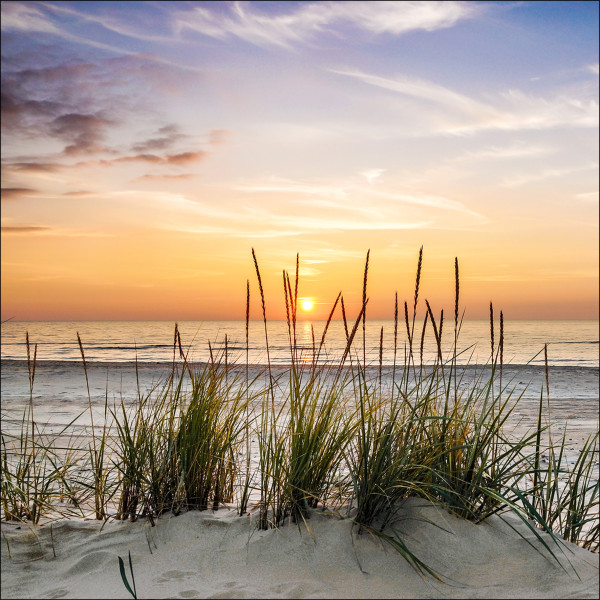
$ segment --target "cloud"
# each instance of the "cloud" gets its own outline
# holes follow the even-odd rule
[[[160,155],[152,154],[143,154],[117,157],[112,159],[91,159],[68,164],[56,162],[33,161],[19,161],[15,162],[3,161],[3,168],[6,173],[15,173],[46,174],[86,167],[98,166],[103,167],[112,167],[121,163],[138,163],[156,165],[163,165],[180,167],[190,165],[205,160],[210,154],[205,151],[200,150]],[[91,153],[99,149],[90,147],[86,149]],[[76,154],[72,150],[69,154]],[[187,174],[182,177],[192,176]]]
[[[270,235],[286,235],[292,232],[308,232],[356,230],[395,230],[429,228],[465,229],[480,226],[488,222],[487,218],[452,199],[436,195],[397,194],[371,186],[365,187],[352,182],[343,182],[337,185],[320,185],[276,178],[272,178],[264,182],[236,187],[237,190],[260,195],[257,201],[244,200],[245,213],[236,215],[247,225],[253,222],[268,223]]]
[[[401,76],[390,78],[369,74],[358,70],[328,69],[332,73],[357,79],[367,84],[392,91],[443,106],[448,109],[460,114],[465,114],[476,116],[480,119],[490,119],[498,116],[498,111],[492,107],[466,96],[434,83],[423,80]]]
[[[87,196],[93,194],[94,194],[94,192],[87,190],[78,190],[76,191],[71,191],[63,193],[62,196],[69,197],[76,197]]]
[[[14,188],[1,188],[1,194],[2,200],[10,200],[17,199],[23,196],[26,196],[32,194],[34,194],[38,191],[32,188],[16,187]]]
[[[471,18],[482,11],[481,7],[471,2],[442,2],[402,1],[398,2],[382,1],[365,2],[331,3],[333,12],[332,18],[351,22],[354,26],[376,34],[387,33],[397,35],[418,30],[433,31],[453,26],[461,20]]]
[[[119,124],[118,112],[126,116],[128,112],[124,101],[110,97],[115,88],[106,82],[107,73],[97,66],[87,64],[43,66],[26,64],[23,68],[2,70],[2,132],[19,136],[23,139],[34,139],[37,143],[40,138],[59,140],[67,144],[64,150],[67,155],[89,152],[102,141],[111,127]],[[37,60],[43,64],[44,60],[41,53],[33,52],[27,62]]]
[[[531,172],[521,175],[516,175],[505,180],[502,185],[505,187],[515,187],[533,182],[554,178],[558,178],[578,172],[598,169],[598,163],[589,163],[582,165],[576,165],[568,167],[560,168],[545,169],[539,172]]]
[[[1,30],[15,30],[31,32],[60,33],[60,31],[50,22],[45,13],[29,3],[13,2],[2,2],[1,7]]]
[[[599,104],[595,98],[585,99],[570,97],[562,95],[551,98],[543,98],[527,94],[517,90],[510,90],[501,95],[501,99],[507,100],[508,108],[503,110],[501,118],[497,123],[492,123],[492,128],[511,130],[524,129],[546,129],[566,125],[572,127],[598,127],[599,121]]]
[[[487,130],[515,131],[520,130],[542,130],[561,126],[578,127],[597,127],[599,122],[599,103],[594,97],[586,100],[561,95],[549,99],[526,94],[518,90],[509,90],[492,98],[493,104],[483,102],[428,81],[402,76],[392,78],[369,74],[358,70],[326,69],[330,72],[358,80],[366,84],[395,92],[402,95],[426,101],[438,109],[437,133],[456,134],[469,134]]]
[[[79,238],[110,238],[115,237],[115,233],[109,233],[101,231],[93,231],[82,229],[58,228],[45,226],[29,225],[4,225],[0,227],[3,234],[14,235],[39,235],[56,237]]]
[[[72,155],[103,152],[104,148],[100,147],[99,143],[105,138],[106,130],[115,123],[99,114],[91,114],[69,113],[56,118],[49,125],[50,132],[56,136],[71,143],[64,148],[64,154],[69,156]]]
[[[146,22],[136,7],[133,15],[126,13],[128,6],[120,5],[113,18],[104,16],[100,17],[82,13],[64,6],[47,3],[41,3],[32,7],[30,2],[1,2],[2,10],[1,26],[4,32],[16,32],[33,37],[42,34],[53,35],[67,41],[90,47],[114,55],[141,58],[147,63],[170,66],[182,71],[203,72],[203,70],[192,65],[177,63],[159,55],[131,50],[126,47],[93,39],[95,32],[85,28],[85,23],[95,23],[123,36],[148,41],[171,43],[176,41],[168,24],[170,19],[162,13],[160,18]],[[167,23],[167,36],[148,36],[147,31],[155,27],[157,23]],[[53,21],[53,14],[58,12],[71,15],[77,19],[65,19]],[[85,35],[78,35],[84,29]],[[68,31],[69,26],[75,33]]]
[[[225,129],[214,129],[209,132],[208,139],[209,144],[214,145],[219,145],[224,144],[227,140],[229,136],[230,132]]]
[[[366,179],[369,184],[371,184],[375,181],[380,178],[382,174],[387,170],[380,168],[376,168],[374,169],[369,169],[361,171],[359,174]]]
[[[207,152],[203,151],[198,151],[194,152],[184,152],[170,155],[166,155],[165,159],[167,163],[172,164],[186,164],[203,160],[207,157]]]
[[[53,118],[59,114],[62,107],[61,103],[45,100],[25,99],[21,98],[10,89],[11,85],[3,80],[3,90],[1,94],[1,105],[2,132],[18,132],[31,134],[32,132],[27,130],[31,127],[33,119],[46,118],[44,117]]]
[[[584,202],[597,203],[599,202],[599,194],[598,190],[594,191],[581,193],[575,195],[575,198]]]
[[[283,178],[273,177],[261,183],[236,186],[236,190],[255,193],[272,192],[299,194],[306,196],[319,196],[323,198],[332,198],[345,199],[348,195],[348,185],[344,184],[340,185],[322,184],[312,184],[302,183]]]
[[[163,158],[157,155],[153,154],[143,153],[143,154],[124,156],[117,158],[109,160],[103,160],[99,162],[104,166],[111,166],[118,163],[141,162],[156,164],[166,162]]]
[[[52,173],[62,169],[63,165],[59,163],[55,163],[39,161],[21,161],[23,162],[4,163],[3,167],[7,172],[26,173]]]
[[[456,162],[485,160],[489,159],[498,160],[520,158],[535,157],[555,153],[556,149],[551,147],[521,143],[517,143],[509,146],[492,146],[468,152],[455,158],[450,159],[449,162]]]
[[[2,226],[1,229],[2,233],[18,234],[44,233],[50,231],[51,228],[47,227],[39,226]]]
[[[109,39],[130,38],[137,41],[163,44],[184,44],[187,40],[181,33],[194,33],[219,39],[236,38],[262,47],[291,48],[295,45],[313,43],[320,35],[337,36],[356,35],[356,31],[372,35],[401,35],[411,31],[433,31],[454,26],[460,21],[474,17],[484,11],[482,4],[460,1],[373,1],[367,2],[341,2],[281,3],[281,6],[246,2],[220,3],[201,3],[188,8],[182,3],[177,3],[175,10],[151,3],[142,12],[122,5],[117,11],[109,5],[93,13],[80,11],[75,7],[62,3],[42,3],[35,5],[23,2],[2,2],[2,30],[51,34],[69,41],[120,54],[134,54],[126,45],[102,42],[95,34],[98,26],[114,34]],[[161,56],[149,56],[148,60],[171,64],[169,60]],[[196,69],[187,65],[173,65],[185,69]]]
[[[132,181],[165,181],[186,180],[194,177],[194,174],[168,174],[160,175],[150,174],[146,174],[135,179]]]
[[[139,153],[146,153],[154,151],[159,151],[168,149],[178,142],[185,139],[190,136],[181,133],[176,125],[172,124],[160,128],[157,132],[157,136],[138,143],[132,146],[132,151]]]
[[[54,13],[60,13],[75,17],[82,21],[96,24],[110,31],[126,37],[130,37],[135,39],[156,42],[168,42],[172,39],[167,35],[150,35],[148,31],[156,28],[157,21],[148,22],[146,18],[147,11],[135,11],[135,18],[127,14],[127,6],[121,5],[111,14],[96,14],[84,13],[74,9],[64,4],[48,4],[44,6]]]
[[[107,166],[117,163],[126,162],[145,162],[153,164],[162,164],[183,165],[204,160],[209,154],[205,151],[200,150],[195,152],[190,151],[174,154],[166,154],[162,156],[151,154],[142,154],[130,156],[125,156],[110,160],[102,160],[100,163]]]
[[[255,5],[243,2],[233,2],[226,11],[210,10],[202,6],[196,6],[191,10],[180,11],[175,14],[174,27],[177,32],[189,30],[218,39],[236,37],[252,44],[265,47],[292,48],[294,44],[310,43],[320,34],[341,35],[345,25],[375,35],[387,34],[398,35],[417,30],[431,31],[451,27],[461,20],[472,17],[481,11],[481,7],[470,2],[447,2],[373,1],[367,2],[321,2],[290,4],[293,8],[277,14],[272,11],[257,10]]]
[[[172,91],[180,81],[180,76],[172,70],[150,63],[144,56],[109,58],[97,57],[93,63],[82,61],[76,54],[51,53],[46,47],[33,44],[31,50],[25,53],[18,51],[20,47],[3,43],[2,94],[2,133],[17,136],[23,141],[34,140],[37,149],[40,142],[64,144],[63,151],[66,156],[104,152],[112,154],[123,153],[122,147],[106,147],[106,140],[122,139],[123,133],[129,130],[123,124],[139,128],[150,115],[156,123],[156,110],[152,96],[139,91],[152,89],[158,92],[166,89]],[[165,152],[176,155],[181,149],[176,146],[189,137],[178,131],[175,125],[167,124],[145,139],[128,141],[134,154],[147,154]],[[59,61],[63,64],[50,64]]]

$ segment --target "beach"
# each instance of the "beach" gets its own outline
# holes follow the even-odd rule
[[[439,578],[418,572],[406,559],[380,539],[352,524],[353,509],[313,510],[304,524],[289,523],[263,531],[258,526],[257,494],[253,494],[247,515],[240,516],[236,505],[223,506],[217,511],[185,511],[176,517],[169,512],[156,519],[139,518],[136,522],[94,520],[89,510],[86,517],[47,519],[40,525],[2,521],[2,598],[125,598],[129,596],[120,576],[118,558],[123,557],[130,583],[128,556],[130,551],[138,598],[336,598],[436,597],[597,598],[599,555],[539,531],[540,540],[512,513],[493,516],[476,525],[422,499],[408,498],[392,527],[421,561],[433,569]],[[86,386],[82,366],[71,362],[38,365],[34,411],[42,432],[59,432],[85,406]],[[86,370],[98,429],[105,399],[134,401],[138,384],[144,393],[157,385],[170,370],[167,364],[128,364],[89,364]],[[567,425],[567,458],[572,464],[588,435],[597,430],[597,402],[589,399],[562,398],[551,406],[558,436]],[[12,390],[3,400],[3,433],[19,422],[18,412],[26,395],[27,362],[7,361],[3,370],[3,389]],[[509,422],[515,436],[535,428],[539,401],[533,393],[523,396]],[[71,434],[89,442],[89,414],[84,411]],[[512,372],[513,376],[544,377],[537,370]],[[287,370],[281,367],[271,373],[276,379],[285,381]],[[583,370],[590,388],[598,371]],[[253,368],[250,376],[266,378],[265,369]],[[229,377],[244,377],[244,370],[233,368]],[[251,463],[256,469],[259,457],[254,449]]]
[[[558,561],[513,517],[494,517],[476,525],[420,500],[408,501],[397,527],[412,550],[427,564],[432,566],[444,582],[419,574],[396,552],[366,532],[359,535],[349,519],[315,512],[305,525],[258,531],[252,517],[240,517],[232,510],[189,512],[176,517],[166,514],[152,526],[148,521],[99,523],[92,521],[63,521],[31,531],[26,526],[2,523],[2,598],[129,598],[119,573],[118,555],[124,559],[129,582],[128,552],[131,556],[138,598],[598,598],[598,556],[571,544],[556,544],[545,534],[541,535],[556,555]],[[512,527],[520,529],[524,537],[517,536]]]
[[[134,402],[140,392],[144,394],[162,384],[172,369],[172,362],[91,362],[86,365],[87,379],[81,361],[40,361],[36,368],[33,397],[36,422],[46,432],[59,431],[74,419],[78,418],[70,429],[82,433],[90,424],[88,405],[88,384],[96,426],[103,424],[105,400],[113,410],[123,398],[127,406]],[[555,438],[567,431],[567,449],[571,462],[589,435],[598,429],[598,396],[599,368],[557,365],[550,367],[550,401],[545,396],[545,375],[543,365],[507,365],[504,369],[504,385],[517,403],[508,424],[515,436],[535,429],[538,414],[540,394],[544,393],[545,412],[550,414]],[[15,432],[15,427],[20,426],[23,409],[29,402],[29,383],[27,373],[27,360],[4,360],[2,364],[3,432]],[[475,381],[489,375],[489,369],[482,365],[463,366],[465,390]],[[251,365],[248,374],[249,379],[257,379],[257,386],[268,385],[267,365]],[[283,381],[283,392],[279,392],[279,401],[284,399],[289,368],[284,366],[272,367],[272,375],[279,381]],[[229,369],[230,379],[247,377],[244,365],[234,365]],[[382,371],[383,380],[389,389],[393,369],[386,367]],[[372,380],[379,377],[379,367],[370,367],[369,372]],[[204,363],[198,363],[198,368],[202,368]]]
[[[118,501],[108,502],[105,521],[95,519],[91,497],[81,508],[63,501],[34,525],[29,521],[2,521],[2,598],[129,598],[118,564],[121,556],[129,584],[134,586],[128,561],[130,553],[138,598],[438,598],[491,597],[514,598],[597,598],[599,561],[596,553],[544,532],[521,513],[505,510],[480,521],[459,517],[446,507],[418,497],[399,498],[393,520],[385,526],[385,535],[398,536],[407,547],[405,556],[374,531],[358,526],[356,501],[318,505],[304,511],[297,522],[289,516],[261,528],[260,479],[255,475],[245,511],[240,511],[240,478],[230,502],[219,502],[219,510],[190,510],[183,506],[146,517],[138,510],[135,521],[118,518]],[[222,354],[218,363],[155,360],[125,361],[122,352],[118,360],[69,360],[38,360],[31,391],[27,360],[4,358],[2,362],[2,436],[22,435],[24,412],[33,407],[36,434],[60,447],[92,449],[92,418],[97,442],[106,422],[112,449],[118,438],[114,417],[123,409],[134,415],[141,398],[158,398],[169,376],[190,370],[208,375],[235,396],[235,383],[252,382],[247,394],[258,394],[248,406],[250,422],[257,423],[274,409],[279,428],[289,420],[292,373],[281,352],[272,364],[224,363]],[[541,397],[543,426],[552,425],[542,433],[544,449],[550,442],[563,444],[563,466],[572,468],[590,436],[598,431],[598,370],[591,356],[572,366],[565,356],[547,369],[541,364],[506,364],[493,376],[490,365],[459,365],[456,396],[466,398],[492,378],[491,396],[506,398],[511,410],[502,428],[509,439],[518,440],[536,433]],[[401,370],[391,364],[345,365],[341,379],[336,368],[307,360],[296,365],[305,375],[300,388],[316,373],[319,391],[344,380],[343,392],[357,402],[356,377],[377,397],[390,398],[402,388]],[[257,475],[261,467],[258,425],[252,425],[248,446],[237,446],[239,464],[245,464],[244,453],[249,452],[249,469]],[[424,382],[452,376],[449,364],[443,373],[426,365],[415,370]],[[182,378],[182,396],[194,392],[190,378]],[[597,488],[598,464],[596,452],[591,474]],[[546,451],[540,458],[543,469],[550,457]]]

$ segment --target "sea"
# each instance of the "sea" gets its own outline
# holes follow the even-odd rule
[[[32,406],[39,426],[55,432],[74,422],[74,427],[87,432],[91,403],[96,426],[104,419],[106,406],[133,403],[138,397],[161,385],[171,371],[174,361],[181,364],[179,343],[174,343],[176,326],[187,361],[198,366],[212,361],[224,364],[243,377],[247,363],[255,372],[263,372],[266,381],[267,363],[281,375],[291,363],[290,341],[294,341],[294,331],[283,321],[251,321],[246,329],[246,321],[144,321],[20,322],[11,320],[1,324],[1,372],[2,434],[17,433],[27,407]],[[560,431],[569,431],[568,442],[571,462],[588,436],[598,431],[599,409],[599,322],[595,320],[537,320],[504,322],[501,337],[499,321],[495,321],[492,328],[489,320],[463,322],[457,334],[456,354],[463,385],[467,387],[477,381],[486,381],[493,361],[502,361],[503,385],[520,402],[514,413],[515,427],[535,427],[539,402],[542,397]],[[347,364],[360,362],[372,376],[390,382],[408,360],[413,364],[433,365],[439,351],[429,323],[421,352],[422,322],[415,322],[412,359],[405,322],[370,320],[357,328],[351,352],[347,357]],[[296,360],[323,366],[339,364],[347,345],[347,332],[343,321],[298,321],[295,328]],[[454,356],[455,334],[453,322],[444,324],[441,335],[442,359],[449,362]]]
[[[158,363],[172,361],[175,322],[166,321],[7,321],[1,325],[1,361],[27,359],[26,338],[28,333],[32,353],[37,344],[37,361],[82,361],[77,333],[80,337],[87,362],[123,362]],[[599,368],[599,322],[595,320],[532,320],[528,321],[505,321],[503,325],[503,359],[506,365],[544,365],[544,345],[547,345],[547,359],[550,366]],[[200,362],[209,360],[225,349],[226,337],[230,361],[246,361],[246,321],[185,321],[177,323],[183,346],[193,359]],[[289,364],[291,355],[288,325],[285,321],[267,321],[267,335],[270,357],[267,358],[264,321],[250,321],[248,335],[249,362],[253,364],[266,364],[268,358],[272,364]],[[367,321],[365,335],[367,360],[371,363],[378,362],[381,348],[383,364],[389,365],[402,360],[408,344],[405,322],[400,322],[396,329],[393,321]],[[486,364],[492,353],[490,320],[472,320],[463,322],[458,333],[458,364]],[[346,347],[346,331],[342,321],[331,321],[327,330],[319,357],[320,362],[337,361]],[[297,321],[296,326],[296,344],[307,356],[320,347],[326,321]],[[445,356],[454,349],[454,323],[445,323],[442,332],[442,345]],[[430,325],[424,344],[424,362],[431,362],[437,352],[437,346]],[[414,326],[414,353],[418,353],[423,323],[417,321]],[[497,320],[494,324],[494,353],[498,349],[500,326]],[[356,333],[355,346],[363,346],[362,324]]]
[[[4,431],[9,420],[7,410],[20,410],[33,398],[39,414],[64,422],[86,407],[90,398],[99,411],[107,398],[111,401],[133,398],[159,384],[169,374],[174,361],[180,361],[179,343],[174,344],[176,325],[182,348],[190,363],[227,362],[230,369],[248,364],[257,369],[270,364],[281,371],[291,363],[290,340],[295,340],[298,360],[319,365],[338,364],[347,345],[347,331],[343,321],[297,321],[295,331],[282,321],[250,321],[246,330],[246,321],[183,321],[176,324],[168,321],[10,321],[1,325],[1,390]],[[522,399],[537,403],[545,388],[547,362],[550,398],[558,406],[564,405],[565,416],[585,417],[588,429],[597,429],[599,389],[599,324],[597,320],[533,321],[504,321],[502,329],[502,358],[504,382]],[[406,322],[367,320],[364,332],[361,324],[357,329],[352,351],[346,360],[366,364],[372,373],[389,378],[405,364],[410,352]],[[499,361],[500,323],[495,320],[492,327],[489,320],[463,322],[457,334],[457,362],[474,381],[493,360]],[[431,366],[439,353],[431,325],[427,328],[421,353],[422,322],[415,322],[412,362]],[[441,337],[443,359],[449,361],[454,355],[455,332],[453,322],[443,324]],[[29,339],[30,367],[35,357],[35,374],[33,383],[29,376],[26,339]],[[86,363],[83,369],[82,348]]]

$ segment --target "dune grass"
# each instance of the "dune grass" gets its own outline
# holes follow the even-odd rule
[[[515,439],[507,426],[520,399],[503,379],[504,323],[502,311],[497,338],[493,307],[490,302],[490,360],[474,383],[464,386],[465,369],[458,365],[458,341],[464,313],[460,309],[459,264],[455,258],[455,307],[450,352],[443,352],[444,313],[435,314],[427,298],[423,310],[419,304],[423,248],[418,255],[414,296],[403,304],[407,344],[403,362],[397,362],[399,315],[397,293],[395,299],[393,366],[391,380],[382,377],[383,329],[380,338],[378,370],[367,364],[365,329],[367,320],[369,253],[365,262],[362,304],[356,318],[349,318],[341,291],[335,299],[319,343],[313,337],[312,359],[306,361],[299,350],[296,331],[299,278],[299,256],[294,277],[282,272],[290,357],[285,376],[275,375],[270,361],[267,309],[258,260],[252,251],[261,303],[267,359],[265,371],[251,380],[248,363],[250,298],[250,281],[246,293],[246,363],[233,374],[226,336],[223,349],[206,364],[193,365],[184,349],[176,323],[173,341],[173,363],[170,375],[157,386],[110,405],[106,396],[103,423],[95,424],[88,384],[89,433],[87,446],[66,445],[36,429],[33,394],[37,353],[26,338],[31,399],[23,414],[20,431],[14,438],[2,433],[2,517],[38,523],[42,517],[65,516],[89,509],[97,520],[155,518],[167,511],[214,510],[235,503],[240,515],[256,513],[258,528],[281,527],[288,521],[307,524],[314,509],[329,510],[352,519],[359,533],[367,531],[393,546],[419,573],[439,577],[433,567],[422,563],[394,528],[405,499],[414,495],[439,503],[458,516],[480,523],[492,514],[515,511],[541,541],[540,530],[598,552],[598,482],[594,477],[598,448],[598,432],[589,439],[573,465],[565,464],[566,436],[554,443],[546,405],[550,386],[541,391],[537,428]],[[322,366],[328,328],[336,317],[343,320],[347,344],[342,356]],[[432,335],[437,351],[432,365],[422,362],[425,336]],[[87,369],[83,341],[77,336],[87,383]],[[420,309],[423,321],[422,331],[414,331]]]

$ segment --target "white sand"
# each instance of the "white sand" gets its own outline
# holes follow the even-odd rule
[[[234,511],[190,512],[177,517],[163,516],[153,528],[147,521],[107,523],[101,532],[99,522],[77,520],[65,521],[37,528],[35,536],[27,527],[3,523],[1,598],[130,598],[121,580],[117,557],[131,553],[139,598],[384,598],[598,598],[599,556],[565,542],[558,547],[545,533],[543,537],[560,557],[560,566],[517,518],[508,515],[507,521],[526,535],[524,540],[497,516],[477,525],[458,518],[422,500],[408,500],[402,514],[404,518],[397,526],[410,549],[445,579],[444,584],[418,574],[396,551],[365,533],[357,535],[349,520],[317,513],[309,520],[310,532],[291,524],[278,530],[258,531],[252,517],[237,517]]]

